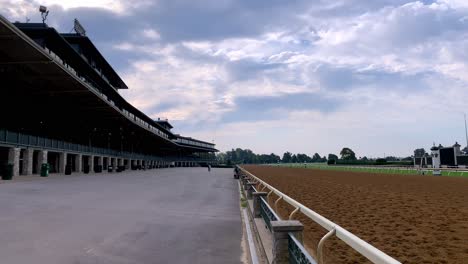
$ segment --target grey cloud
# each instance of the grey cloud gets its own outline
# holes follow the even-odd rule
[[[298,93],[272,97],[240,97],[235,100],[236,110],[225,114],[222,118],[223,122],[253,121],[264,120],[276,120],[286,117],[289,112],[295,110],[313,110],[325,113],[335,111],[340,107],[342,102],[319,94],[307,93]]]
[[[226,63],[226,69],[229,74],[230,81],[245,81],[259,78],[259,76],[263,75],[272,70],[278,69],[284,65],[278,63],[258,62],[253,60],[247,59],[240,60]]]
[[[338,67],[331,65],[322,65],[315,69],[310,73],[316,77],[320,84],[321,89],[330,90],[349,90],[362,87],[371,87],[384,90],[389,90],[396,92],[403,92],[407,93],[417,92],[429,86],[425,82],[426,76],[438,74],[433,72],[410,73],[396,72],[389,72],[381,70],[370,70],[362,71],[349,67]]]

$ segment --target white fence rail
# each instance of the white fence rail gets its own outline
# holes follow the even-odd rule
[[[277,201],[282,200],[296,208],[295,212],[299,211],[324,228],[329,231],[334,231],[336,236],[352,248],[368,259],[372,262],[378,264],[397,264],[401,263],[353,234],[345,229],[324,217],[286,195],[264,181],[252,174],[243,168],[239,167],[241,171],[247,175],[250,178],[258,182],[273,193],[280,197]]]

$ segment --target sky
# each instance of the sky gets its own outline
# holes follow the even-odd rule
[[[152,118],[168,118],[175,127],[174,132],[212,142],[222,151],[237,147],[250,149],[257,153],[295,153],[318,154],[338,153],[344,146],[353,149],[357,156],[380,157],[384,155],[410,156],[415,148],[424,147],[427,151],[433,144],[452,145],[457,141],[466,146],[463,115],[467,110],[468,88],[468,0],[407,1],[403,0],[186,0],[79,0],[46,0],[40,1],[14,0],[0,0],[0,14],[13,21],[40,22],[38,5],[46,5],[50,11],[47,23],[62,32],[71,32],[73,19],[78,18],[88,35],[130,88],[120,92],[126,99]]]

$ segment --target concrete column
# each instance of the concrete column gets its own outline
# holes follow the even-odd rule
[[[272,264],[289,264],[290,262],[289,258],[288,239],[288,233],[291,232],[295,237],[298,240],[302,243],[303,239],[302,234],[304,227],[299,221],[295,220],[290,220],[286,221],[273,221],[271,222],[273,242],[273,246],[272,251],[273,259]]]
[[[76,172],[77,172],[81,173],[82,171],[82,162],[83,164],[82,159],[83,159],[82,154],[77,154],[75,157],[75,166]]]
[[[46,164],[48,159],[48,151],[46,150],[40,150],[38,156],[38,161],[36,171],[40,174],[42,164]]]
[[[112,158],[111,156],[110,161],[110,166],[112,166],[112,172],[115,172],[116,170],[116,158]]]
[[[248,183],[250,183],[250,181],[249,180],[245,178],[243,182],[244,191],[247,192],[249,185],[248,187]]]
[[[33,173],[33,156],[34,150],[29,148],[24,151],[23,164],[23,174],[26,175],[32,175]]]
[[[262,197],[266,197],[269,194],[266,192],[254,192],[253,194],[252,192],[253,200],[253,214],[255,218],[261,218],[261,199]]]
[[[89,171],[92,172],[94,171],[94,157],[96,156],[91,155],[90,157],[89,155],[89,159],[88,163],[89,167]]]
[[[101,166],[102,169],[103,161],[103,157],[101,156],[97,156],[97,164],[95,165],[100,166]],[[94,171],[94,168],[93,169]]]
[[[65,169],[67,161],[67,153],[63,152],[59,154],[59,173],[65,173]]]
[[[21,148],[11,148],[9,149],[8,158],[8,164],[13,164],[13,176],[18,176],[19,174],[20,169],[19,165]]]

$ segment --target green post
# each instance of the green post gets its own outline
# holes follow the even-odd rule
[[[45,163],[41,165],[41,169],[40,176],[43,177],[48,177],[49,175],[49,164]]]

